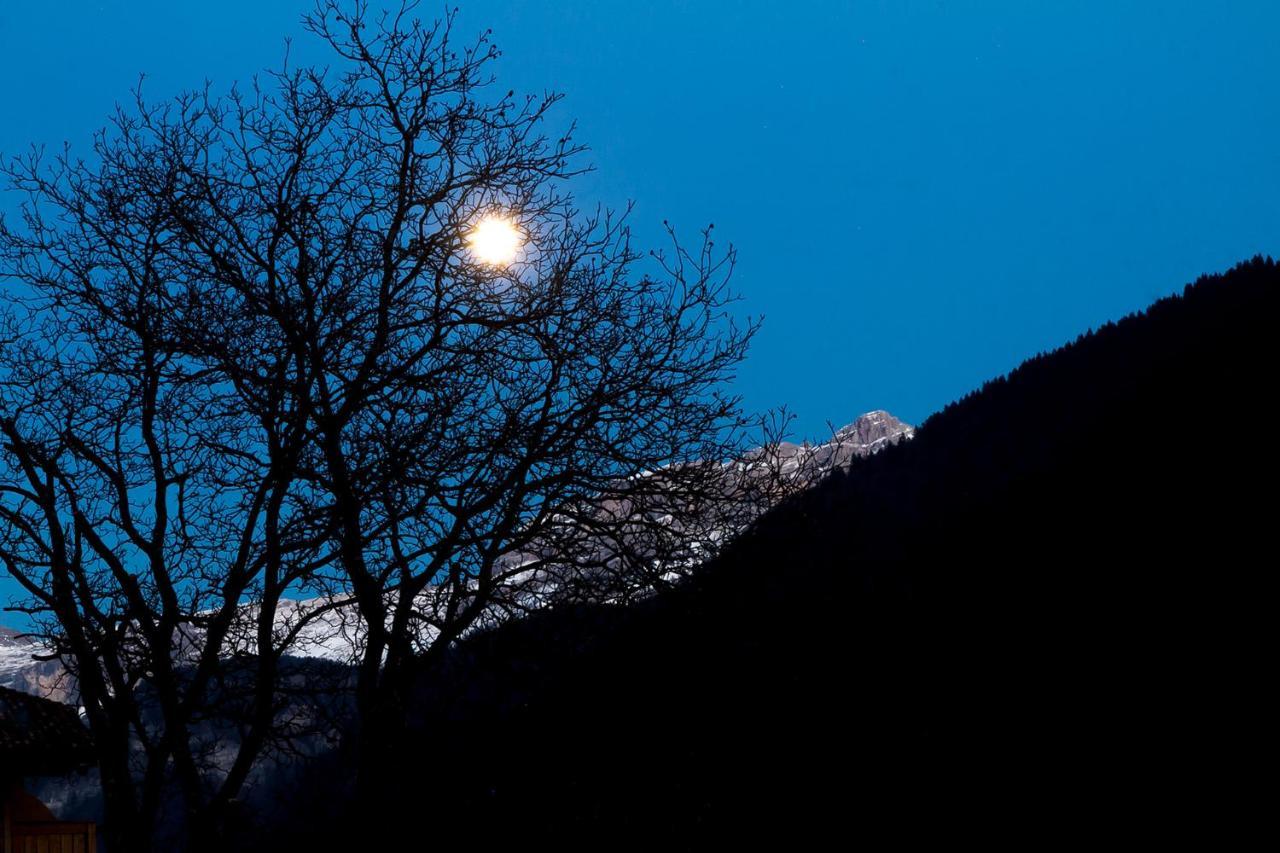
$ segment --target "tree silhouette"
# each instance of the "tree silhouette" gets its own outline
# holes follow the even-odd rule
[[[498,54],[486,35],[458,45],[450,17],[425,25],[407,3],[389,15],[323,1],[303,25],[333,50],[333,68],[281,68],[221,97],[208,88],[153,105],[138,94],[96,137],[90,159],[36,152],[4,164],[11,186],[27,196],[19,223],[0,226],[0,273],[16,283],[7,311],[3,376],[2,560],[30,595],[25,608],[76,676],[100,753],[110,828],[120,849],[147,849],[168,780],[176,781],[197,843],[211,844],[260,752],[294,731],[282,707],[280,660],[343,619],[353,623],[359,790],[372,797],[381,764],[395,757],[410,675],[475,628],[553,601],[627,601],[653,592],[703,558],[776,487],[720,461],[738,457],[749,420],[724,389],[757,326],[734,324],[728,280],[734,253],[716,251],[707,229],[700,245],[644,255],[633,249],[624,215],[580,212],[566,188],[584,153],[571,134],[546,130],[556,94],[531,99],[493,91],[489,67]],[[225,660],[239,655],[247,665],[233,704],[238,727],[231,773],[209,773],[220,739],[203,746],[194,729],[226,713]],[[467,238],[485,217],[508,221],[523,245],[511,263],[493,263],[468,250]]]

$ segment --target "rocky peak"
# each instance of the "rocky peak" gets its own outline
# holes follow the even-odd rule
[[[915,432],[913,428],[888,412],[876,409],[861,416],[851,423],[838,430],[835,434],[835,441],[869,446],[873,446],[887,440],[892,441],[902,437],[911,438]]]

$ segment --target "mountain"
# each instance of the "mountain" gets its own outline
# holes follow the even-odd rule
[[[877,410],[862,415],[851,423],[833,432],[832,438],[826,442],[797,444],[785,441],[767,450],[759,450],[746,454],[749,461],[766,452],[775,454],[781,462],[780,469],[783,474],[802,477],[806,485],[811,485],[836,468],[845,469],[857,459],[865,457],[901,440],[913,438],[914,428],[885,411]]]
[[[11,629],[0,626],[0,687],[6,687],[61,702],[71,701],[73,690],[64,671],[57,662],[36,659],[42,650],[39,645]]]
[[[1265,433],[1278,363],[1274,331],[1280,321],[1280,268],[1256,258],[1028,362],[935,414],[906,441],[856,463],[770,512],[681,587],[626,609],[582,606],[545,611],[467,640],[441,669],[421,673],[413,706],[419,716],[400,753],[385,762],[386,797],[378,821],[343,809],[348,758],[338,752],[292,781],[272,815],[285,836],[259,831],[265,845],[283,836],[302,842],[407,830],[428,815],[433,839],[554,840],[561,846],[697,848],[782,843],[793,849],[836,843],[971,842],[1024,845],[1107,839],[1229,844],[1249,838],[1264,811],[1273,723],[1269,685],[1275,580],[1270,565],[1280,453]],[[320,812],[332,818],[312,834],[305,816]]]
[[[770,461],[762,467],[774,468],[793,489],[805,488],[836,469],[844,469],[856,459],[865,457],[913,435],[913,428],[887,412],[877,410],[864,414],[848,425],[834,432],[827,442],[797,444],[785,441],[773,449],[748,452],[745,463],[760,462],[767,452]],[[63,702],[74,701],[74,685],[57,661],[39,661],[34,659],[42,650],[39,645],[9,629],[0,627],[0,684]],[[324,613],[302,631],[292,650],[292,656],[346,663],[353,659],[361,631],[354,609],[346,607]],[[324,602],[318,599],[281,602],[277,619],[282,631]],[[535,595],[527,595],[522,601],[523,607],[535,609],[553,598],[542,585]],[[496,620],[480,620],[483,627],[492,627]]]
[[[591,602],[545,609],[468,638],[414,681],[412,726],[377,770],[384,792],[376,810],[350,803],[353,757],[340,748],[280,773],[246,800],[244,850],[376,846],[380,835],[493,847],[512,841],[614,849],[786,845],[788,850],[842,844],[976,843],[1020,846],[1105,840],[1236,846],[1256,835],[1269,803],[1274,572],[1269,567],[1280,451],[1264,432],[1279,359],[1273,342],[1280,317],[1280,267],[1259,257],[1034,359],[931,416],[909,440],[893,443],[783,501],[676,588],[624,608]]]

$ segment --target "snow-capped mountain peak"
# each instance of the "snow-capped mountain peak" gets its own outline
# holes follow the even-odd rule
[[[869,456],[896,442],[914,437],[914,428],[885,411],[878,410],[867,413],[834,432],[829,440],[817,443],[782,443],[754,450],[736,463],[729,463],[727,467],[761,472],[761,477],[774,478],[764,487],[776,499],[781,493],[805,488],[837,468],[847,468],[854,459]],[[360,641],[361,627],[350,604],[334,607],[332,602],[316,599],[303,601],[281,600],[276,617],[281,635],[301,621],[306,622],[290,650],[290,655],[350,662]],[[0,627],[0,685],[63,701],[74,700],[74,684],[57,661],[40,661],[35,658],[42,650],[39,644],[8,628]],[[730,519],[719,535],[726,538],[745,525],[768,505],[767,499],[764,505],[738,514],[726,513]],[[542,594],[548,590],[535,588],[518,601],[523,610],[535,609],[556,596]],[[742,504],[743,497],[726,488],[726,500]],[[193,637],[184,637],[185,642],[199,642]],[[251,647],[235,651],[252,653]]]

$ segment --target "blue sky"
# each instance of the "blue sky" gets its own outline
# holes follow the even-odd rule
[[[888,2],[464,2],[462,31],[491,27],[505,54],[498,68],[504,88],[564,91],[561,120],[576,119],[597,171],[577,184],[582,201],[636,202],[634,224],[641,241],[657,241],[664,217],[690,236],[708,221],[741,252],[736,284],[744,311],[766,315],[765,327],[736,385],[754,409],[787,402],[809,436],[873,408],[886,408],[913,422],[1026,357],[1254,253],[1280,254],[1280,3]],[[0,4],[0,151],[16,152],[32,141],[80,146],[144,71],[151,96],[163,96],[206,79],[226,85],[280,59],[285,35],[295,35],[294,57],[306,62],[321,55],[296,23],[308,0],[220,0],[216,3],[66,1]]]

